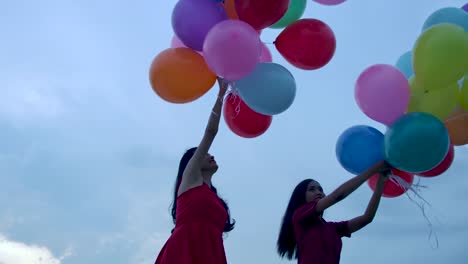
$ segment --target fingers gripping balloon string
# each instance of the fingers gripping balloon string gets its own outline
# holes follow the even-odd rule
[[[439,244],[438,237],[436,233],[433,229],[434,226],[426,213],[425,205],[432,207],[430,203],[425,200],[420,194],[422,188],[427,188],[427,187],[419,184],[419,177],[417,182],[413,184],[408,183],[398,176],[391,174],[389,180],[396,184],[398,186],[406,190],[407,190],[406,194],[410,201],[416,205],[421,211],[423,216],[428,224],[429,230],[428,240],[431,242],[432,237],[434,240],[435,246],[431,243],[431,248],[438,248]],[[410,193],[413,193],[415,197],[411,197]],[[439,222],[436,216],[434,216],[435,220]]]
[[[466,113],[464,113],[460,115],[456,116],[450,118],[445,120],[444,123],[447,123],[451,121],[466,117],[467,115],[468,117],[468,112]]]

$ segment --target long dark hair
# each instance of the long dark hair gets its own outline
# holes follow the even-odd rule
[[[182,178],[184,172],[186,167],[187,167],[188,163],[194,154],[197,148],[195,147],[186,151],[180,160],[178,172],[175,184],[173,198],[171,213],[173,219],[174,225],[176,222],[176,213],[177,203],[178,191]],[[220,198],[221,202],[227,213],[228,217],[224,228],[224,232],[228,232],[234,229],[235,220],[231,219],[230,212],[229,208],[227,204],[223,199],[218,196]],[[217,189],[211,184],[211,190],[217,195]]]
[[[285,213],[282,222],[279,235],[277,242],[277,249],[278,253],[282,258],[286,257],[290,260],[294,258],[297,259],[297,243],[294,235],[293,220],[293,215],[296,210],[307,203],[306,200],[306,193],[308,186],[312,179],[306,179],[299,183],[295,188],[292,194],[290,199]]]

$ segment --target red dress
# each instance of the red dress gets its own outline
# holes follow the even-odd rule
[[[297,242],[298,264],[339,264],[342,246],[342,237],[350,237],[351,235],[348,225],[348,221],[336,222],[327,222],[315,211],[316,202],[310,202],[295,211],[293,215],[293,222],[295,237]]]
[[[217,195],[205,184],[190,189],[183,193],[177,198],[176,221],[176,226],[174,231],[171,236],[161,250],[154,264],[227,264],[224,248],[222,236],[225,224],[227,220],[227,213]]]

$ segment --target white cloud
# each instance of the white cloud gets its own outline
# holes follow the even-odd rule
[[[69,249],[66,251],[62,258],[58,258],[54,256],[49,249],[43,246],[29,245],[19,242],[8,240],[5,236],[0,235],[0,264],[61,264],[61,260],[71,255],[71,250]]]

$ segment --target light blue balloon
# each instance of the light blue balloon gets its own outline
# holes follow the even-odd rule
[[[396,68],[398,69],[404,74],[407,79],[410,79],[414,74],[414,72],[412,62],[412,51],[407,51],[407,52],[400,56],[398,60],[397,59]]]
[[[401,170],[412,173],[419,173],[431,170],[444,160],[450,146],[450,141],[448,131],[442,122],[437,118],[431,114],[419,112],[412,112],[404,115],[395,121],[388,129],[385,135],[384,143],[385,155],[385,160],[395,167]]]
[[[284,66],[274,63],[258,63],[254,71],[234,84],[244,102],[254,111],[266,115],[274,115],[282,113],[290,107],[295,99],[296,91],[296,84],[293,76]]]
[[[429,28],[435,25],[443,23],[448,23],[457,25],[461,27],[466,31],[468,31],[468,12],[466,12],[462,9],[454,7],[447,7],[438,10],[431,14],[426,20],[423,26],[423,32]]]
[[[384,159],[384,135],[378,130],[372,127],[363,125],[358,125],[347,129],[340,136],[337,141],[335,149],[336,155],[339,162],[347,171],[353,174],[360,174],[378,162]]]

